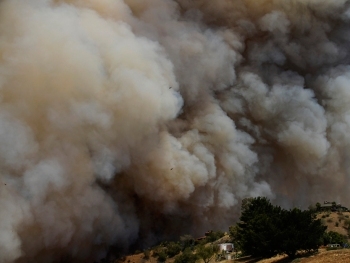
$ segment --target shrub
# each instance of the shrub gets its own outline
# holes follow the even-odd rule
[[[324,245],[333,244],[342,244],[346,242],[346,236],[345,236],[333,231],[328,231],[330,232],[324,233],[323,238],[323,243]]]
[[[194,263],[198,260],[198,256],[192,253],[190,249],[186,249],[183,253],[175,257],[175,259],[174,263]]]
[[[196,255],[204,261],[204,263],[209,263],[209,262],[219,250],[219,247],[215,245],[214,246],[212,245],[206,246],[200,245],[202,246],[199,246],[196,252]]]
[[[165,262],[167,258],[167,253],[166,255],[165,251],[160,251],[157,256],[157,260],[160,262]]]
[[[177,243],[173,242],[170,242],[166,247],[166,252],[167,256],[171,258],[172,257],[173,257],[181,252],[181,245]]]
[[[161,255],[163,256],[165,254],[166,257],[165,248],[161,246],[158,246],[154,248],[153,251],[152,257],[158,258],[160,254]]]

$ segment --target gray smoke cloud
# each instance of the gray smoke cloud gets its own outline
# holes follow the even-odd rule
[[[110,247],[115,251],[126,251],[132,246],[148,246],[164,238],[170,238],[187,233],[198,235],[209,229],[226,229],[238,219],[241,199],[248,197],[266,196],[284,207],[298,206],[304,209],[311,203],[333,200],[347,205],[350,197],[350,51],[350,0],[235,0],[176,0],[1,0],[0,8],[0,261],[5,263],[74,261],[89,262],[105,257]]]

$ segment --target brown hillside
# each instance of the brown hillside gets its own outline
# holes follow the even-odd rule
[[[284,255],[280,255],[269,259],[265,259],[259,260],[248,257],[235,260],[228,260],[220,261],[220,263],[235,263],[233,262],[240,263],[350,263],[350,249],[343,249],[328,251],[324,249],[320,249],[318,253],[314,255],[301,257],[293,260]],[[152,257],[148,260],[143,259],[143,254],[139,254],[135,255],[129,256],[122,262],[137,263],[157,263],[157,261]],[[166,263],[171,263],[175,259],[171,259],[166,261]],[[210,263],[217,263],[214,259]]]
[[[317,215],[317,218],[322,220],[323,224],[327,225],[327,230],[325,231],[332,231],[340,233],[340,234],[348,236],[349,235],[350,219],[350,212],[322,212]]]

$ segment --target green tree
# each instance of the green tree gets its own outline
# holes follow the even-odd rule
[[[242,213],[248,208],[250,204],[254,199],[253,197],[248,197],[250,198],[244,198],[241,202],[241,213]]]
[[[197,254],[199,258],[203,259],[204,263],[209,263],[209,262],[219,250],[219,247],[216,245],[211,245],[203,246],[205,245],[200,245],[196,251],[196,256]]]
[[[347,239],[347,237],[338,233],[333,231],[329,231],[329,232],[324,233],[323,239],[323,243],[324,245],[331,244],[342,244],[346,243]]]
[[[258,197],[251,200],[249,204],[245,208],[242,213],[240,218],[241,222],[237,224],[237,243],[244,253],[244,254],[261,257],[270,257],[278,253],[278,248],[280,233],[280,223],[281,208],[273,206],[267,198],[262,197]]]
[[[303,250],[310,251],[317,250],[322,243],[322,238],[325,232],[326,227],[322,225],[321,220],[316,220],[316,216],[312,211],[308,210],[302,211],[299,209],[295,208],[288,211],[284,210],[283,209],[281,217],[282,221],[280,232],[280,236],[279,240],[280,244],[279,251],[282,253],[286,253],[290,258],[294,258],[298,250]]]
[[[285,253],[291,258],[295,257],[298,250],[314,250],[318,248],[322,239],[326,227],[322,225],[321,220],[316,220],[316,216],[311,210],[302,211],[296,208],[289,210],[282,209],[278,206],[273,206],[267,198],[258,197],[253,199],[242,213],[240,218],[241,222],[237,224],[236,229],[232,229],[232,235],[236,236],[239,246],[245,254],[260,257],[269,257],[281,253]]]
[[[238,225],[233,225],[229,227],[229,235],[231,239],[231,242],[234,244],[235,250],[241,250],[240,246],[238,245],[240,245],[238,237],[238,227],[239,229]]]

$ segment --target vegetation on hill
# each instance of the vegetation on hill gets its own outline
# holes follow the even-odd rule
[[[347,239],[350,235],[350,213],[337,211],[338,212],[326,211],[323,209],[317,209],[318,205],[314,206],[310,206],[308,210],[303,211],[297,208],[286,210],[278,206],[274,206],[267,198],[259,197],[243,199],[242,203],[240,222],[234,225],[229,228],[230,240],[227,234],[223,239],[225,233],[221,231],[209,231],[203,237],[196,239],[189,235],[184,235],[180,237],[178,241],[165,241],[155,247],[145,250],[143,254],[140,252],[140,261],[129,260],[130,263],[153,262],[168,262],[179,263],[212,262],[214,257],[218,256],[218,244],[227,242],[231,242],[235,244],[235,251],[239,250],[241,255],[247,255],[255,257],[266,258],[279,254],[287,254],[290,258],[294,258],[300,251],[308,252],[318,250],[320,245],[326,245],[331,243],[343,244],[349,241]],[[129,262],[124,260],[122,262]]]
[[[331,231],[327,232],[326,232],[323,237],[323,243],[324,245],[331,244],[343,244],[347,242],[347,238],[346,236],[341,234],[337,232]]]
[[[350,212],[335,212],[325,211],[327,212],[321,211],[323,212],[317,212],[317,218],[322,220],[320,221],[322,221],[324,225],[327,225],[327,232],[335,232],[339,234],[343,237],[344,242],[345,242],[349,243],[350,239]],[[336,243],[343,244],[339,242],[335,242],[334,239],[325,239],[325,245],[328,242],[332,243]]]

